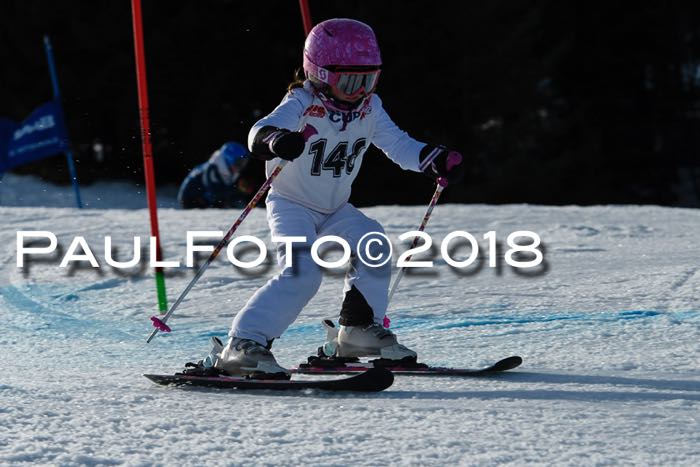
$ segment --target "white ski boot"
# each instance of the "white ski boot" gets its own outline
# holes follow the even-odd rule
[[[196,363],[192,362],[187,362],[184,369],[181,373],[185,375],[200,376],[213,377],[218,376],[221,372],[214,365],[224,347],[222,341],[217,337],[213,336],[210,340],[212,347],[212,349],[208,355],[202,360]]]
[[[222,351],[224,347],[222,341],[217,337],[213,336],[210,340],[211,346],[212,344],[212,349],[202,362],[202,366],[205,368],[214,368],[216,360],[219,358]]]
[[[331,318],[326,318],[328,319],[323,319],[321,323],[327,332],[326,342],[322,346],[318,348],[318,357],[331,357],[335,356],[337,348],[338,342],[337,338],[339,331],[334,322]]]
[[[368,326],[340,326],[337,336],[337,347],[335,351],[335,356],[344,358],[353,357],[377,356],[383,359],[390,360],[397,360],[410,359],[414,361],[417,357],[417,353],[401,344],[399,344],[396,335],[379,324],[366,325]]]
[[[277,378],[290,379],[290,372],[278,364],[270,350],[264,346],[253,340],[233,337],[229,339],[228,343],[221,351],[213,366],[218,369],[227,374],[235,376],[248,376],[270,378]]]

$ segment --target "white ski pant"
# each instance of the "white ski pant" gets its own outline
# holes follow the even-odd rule
[[[317,293],[322,281],[323,269],[315,263],[311,256],[311,245],[318,238],[328,235],[340,236],[347,241],[353,251],[352,262],[345,278],[344,293],[356,286],[372,309],[375,323],[382,323],[388,304],[388,290],[391,272],[391,261],[380,267],[369,267],[357,259],[354,254],[358,241],[368,232],[384,232],[382,226],[376,221],[366,216],[356,208],[348,203],[332,214],[325,214],[315,211],[275,194],[270,194],[267,200],[267,218],[273,237],[306,236],[306,244],[294,243],[292,267],[285,267],[285,243],[278,244],[278,263],[282,270],[278,275],[271,279],[252,296],[234,319],[229,336],[251,339],[265,345],[270,340],[278,337],[292,324],[308,301]],[[379,250],[370,251],[371,256],[388,255],[388,247],[378,247],[378,243],[373,243]]]

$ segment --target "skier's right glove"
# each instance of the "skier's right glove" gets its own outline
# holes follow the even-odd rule
[[[305,138],[303,132],[293,132],[286,129],[281,129],[270,126],[259,129],[254,140],[252,150],[252,154],[264,160],[269,160],[278,157],[286,160],[291,161],[297,158],[303,153],[305,146]]]
[[[303,134],[300,132],[293,132],[283,129],[282,129],[270,134],[266,140],[271,153],[280,158],[290,161],[294,160],[302,154],[305,146],[305,140]]]

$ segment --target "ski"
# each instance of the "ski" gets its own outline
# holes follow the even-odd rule
[[[355,374],[374,369],[383,368],[389,370],[395,375],[416,376],[447,376],[470,377],[483,377],[496,374],[516,368],[522,364],[522,358],[518,356],[512,356],[498,361],[490,366],[476,369],[441,367],[418,364],[402,366],[382,363],[378,367],[376,363],[350,362],[342,363],[338,366],[333,366],[329,359],[310,357],[309,362],[292,369],[292,373],[301,374],[328,374],[332,375]]]
[[[166,385],[246,390],[301,390],[314,389],[326,391],[342,391],[377,392],[386,389],[392,385],[394,378],[393,374],[387,369],[381,368],[366,368],[355,375],[345,378],[329,380],[292,380],[270,379],[258,379],[241,377],[221,376],[200,376],[183,374],[167,375],[147,374],[143,376],[160,385]]]

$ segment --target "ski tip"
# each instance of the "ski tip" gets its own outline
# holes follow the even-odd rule
[[[520,356],[512,356],[501,360],[494,364],[491,370],[497,372],[510,370],[515,368],[521,365],[523,360]]]
[[[162,375],[147,374],[142,375],[147,378],[153,382],[161,384],[162,379]]]
[[[380,367],[370,368],[366,371],[352,378],[354,380],[358,383],[367,382],[356,386],[356,390],[373,391],[381,391],[390,387],[394,381],[394,374],[388,369]]]
[[[143,376],[147,378],[156,384],[165,386],[172,385],[179,385],[188,384],[188,381],[182,379],[176,375],[150,374],[144,374]]]

